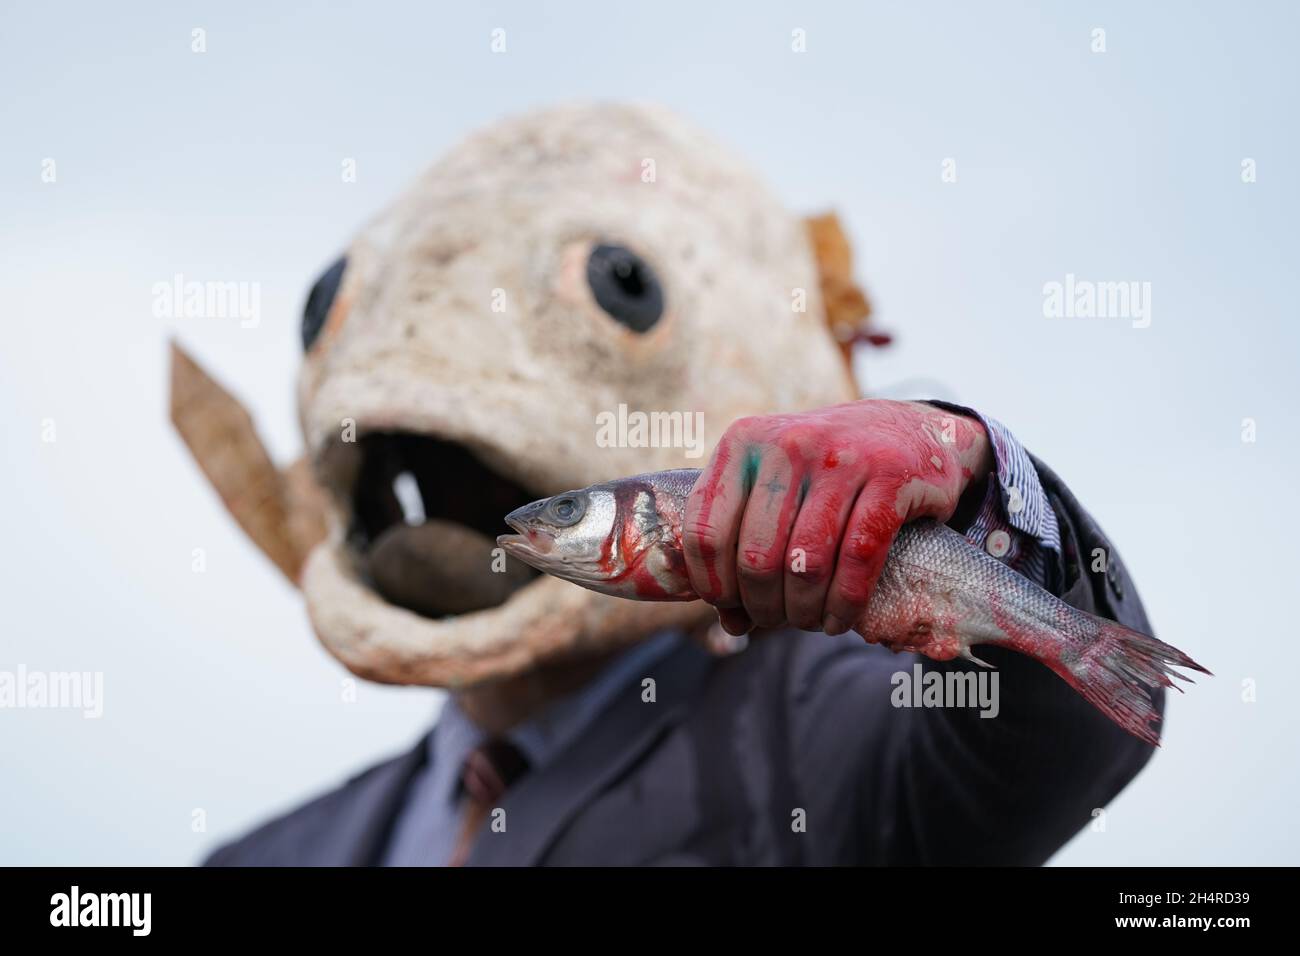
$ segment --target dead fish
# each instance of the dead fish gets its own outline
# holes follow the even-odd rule
[[[1119,726],[1148,743],[1159,745],[1152,725],[1160,720],[1147,687],[1174,687],[1171,677],[1187,680],[1174,666],[1211,673],[1179,650],[1159,640],[1072,607],[970,543],[961,533],[929,520],[905,524],[892,545],[873,598],[855,630],[869,642],[943,661],[961,657],[987,667],[971,650],[980,645],[1008,647],[1044,663]],[[700,471],[685,469],[646,474],[599,484],[533,502],[510,513],[505,520],[518,534],[499,536],[498,543],[509,554],[542,571],[598,592],[636,600],[685,601],[697,599],[687,576],[682,544],[682,524],[687,499]]]

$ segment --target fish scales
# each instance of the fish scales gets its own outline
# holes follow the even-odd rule
[[[1160,719],[1147,688],[1175,686],[1171,678],[1186,679],[1175,667],[1210,672],[1179,650],[1159,640],[1072,607],[969,542],[962,534],[932,520],[905,524],[893,542],[873,596],[863,616],[852,626],[866,641],[944,661],[960,657],[988,667],[972,650],[981,645],[1006,647],[1039,660],[1117,724],[1146,742],[1159,744],[1153,725]],[[687,575],[682,543],[682,525],[688,498],[700,471],[685,469],[634,476],[542,499],[514,511],[505,520],[518,533],[497,539],[507,553],[545,572],[596,591],[635,600],[697,600]]]

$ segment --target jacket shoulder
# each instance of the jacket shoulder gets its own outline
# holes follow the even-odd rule
[[[400,802],[412,775],[423,762],[424,739],[412,750],[374,765],[332,790],[266,822],[238,838],[220,846],[204,860],[203,866],[304,866],[363,865],[373,862],[380,852],[392,811]]]

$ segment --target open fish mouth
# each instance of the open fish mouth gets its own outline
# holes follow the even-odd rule
[[[544,532],[532,529],[520,528],[512,524],[518,533],[497,536],[497,544],[504,549],[506,553],[523,558],[543,559],[554,551],[556,543],[553,537]]]
[[[330,492],[345,531],[343,546],[358,580],[385,601],[431,619],[476,612],[501,605],[538,575],[522,561],[509,559],[497,546],[496,535],[507,530],[503,516],[541,496],[483,463],[467,446],[431,435],[401,430],[376,430],[359,434],[354,442],[335,439],[316,456],[317,475]]]

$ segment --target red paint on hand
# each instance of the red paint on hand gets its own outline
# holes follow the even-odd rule
[[[727,430],[688,500],[682,535],[687,573],[694,589],[714,606],[738,610],[760,627],[790,623],[803,629],[844,631],[863,618],[893,539],[903,524],[924,516],[947,522],[966,488],[992,471],[993,459],[987,435],[979,421],[918,403],[865,400],[799,414],[759,416],[738,420]]]

